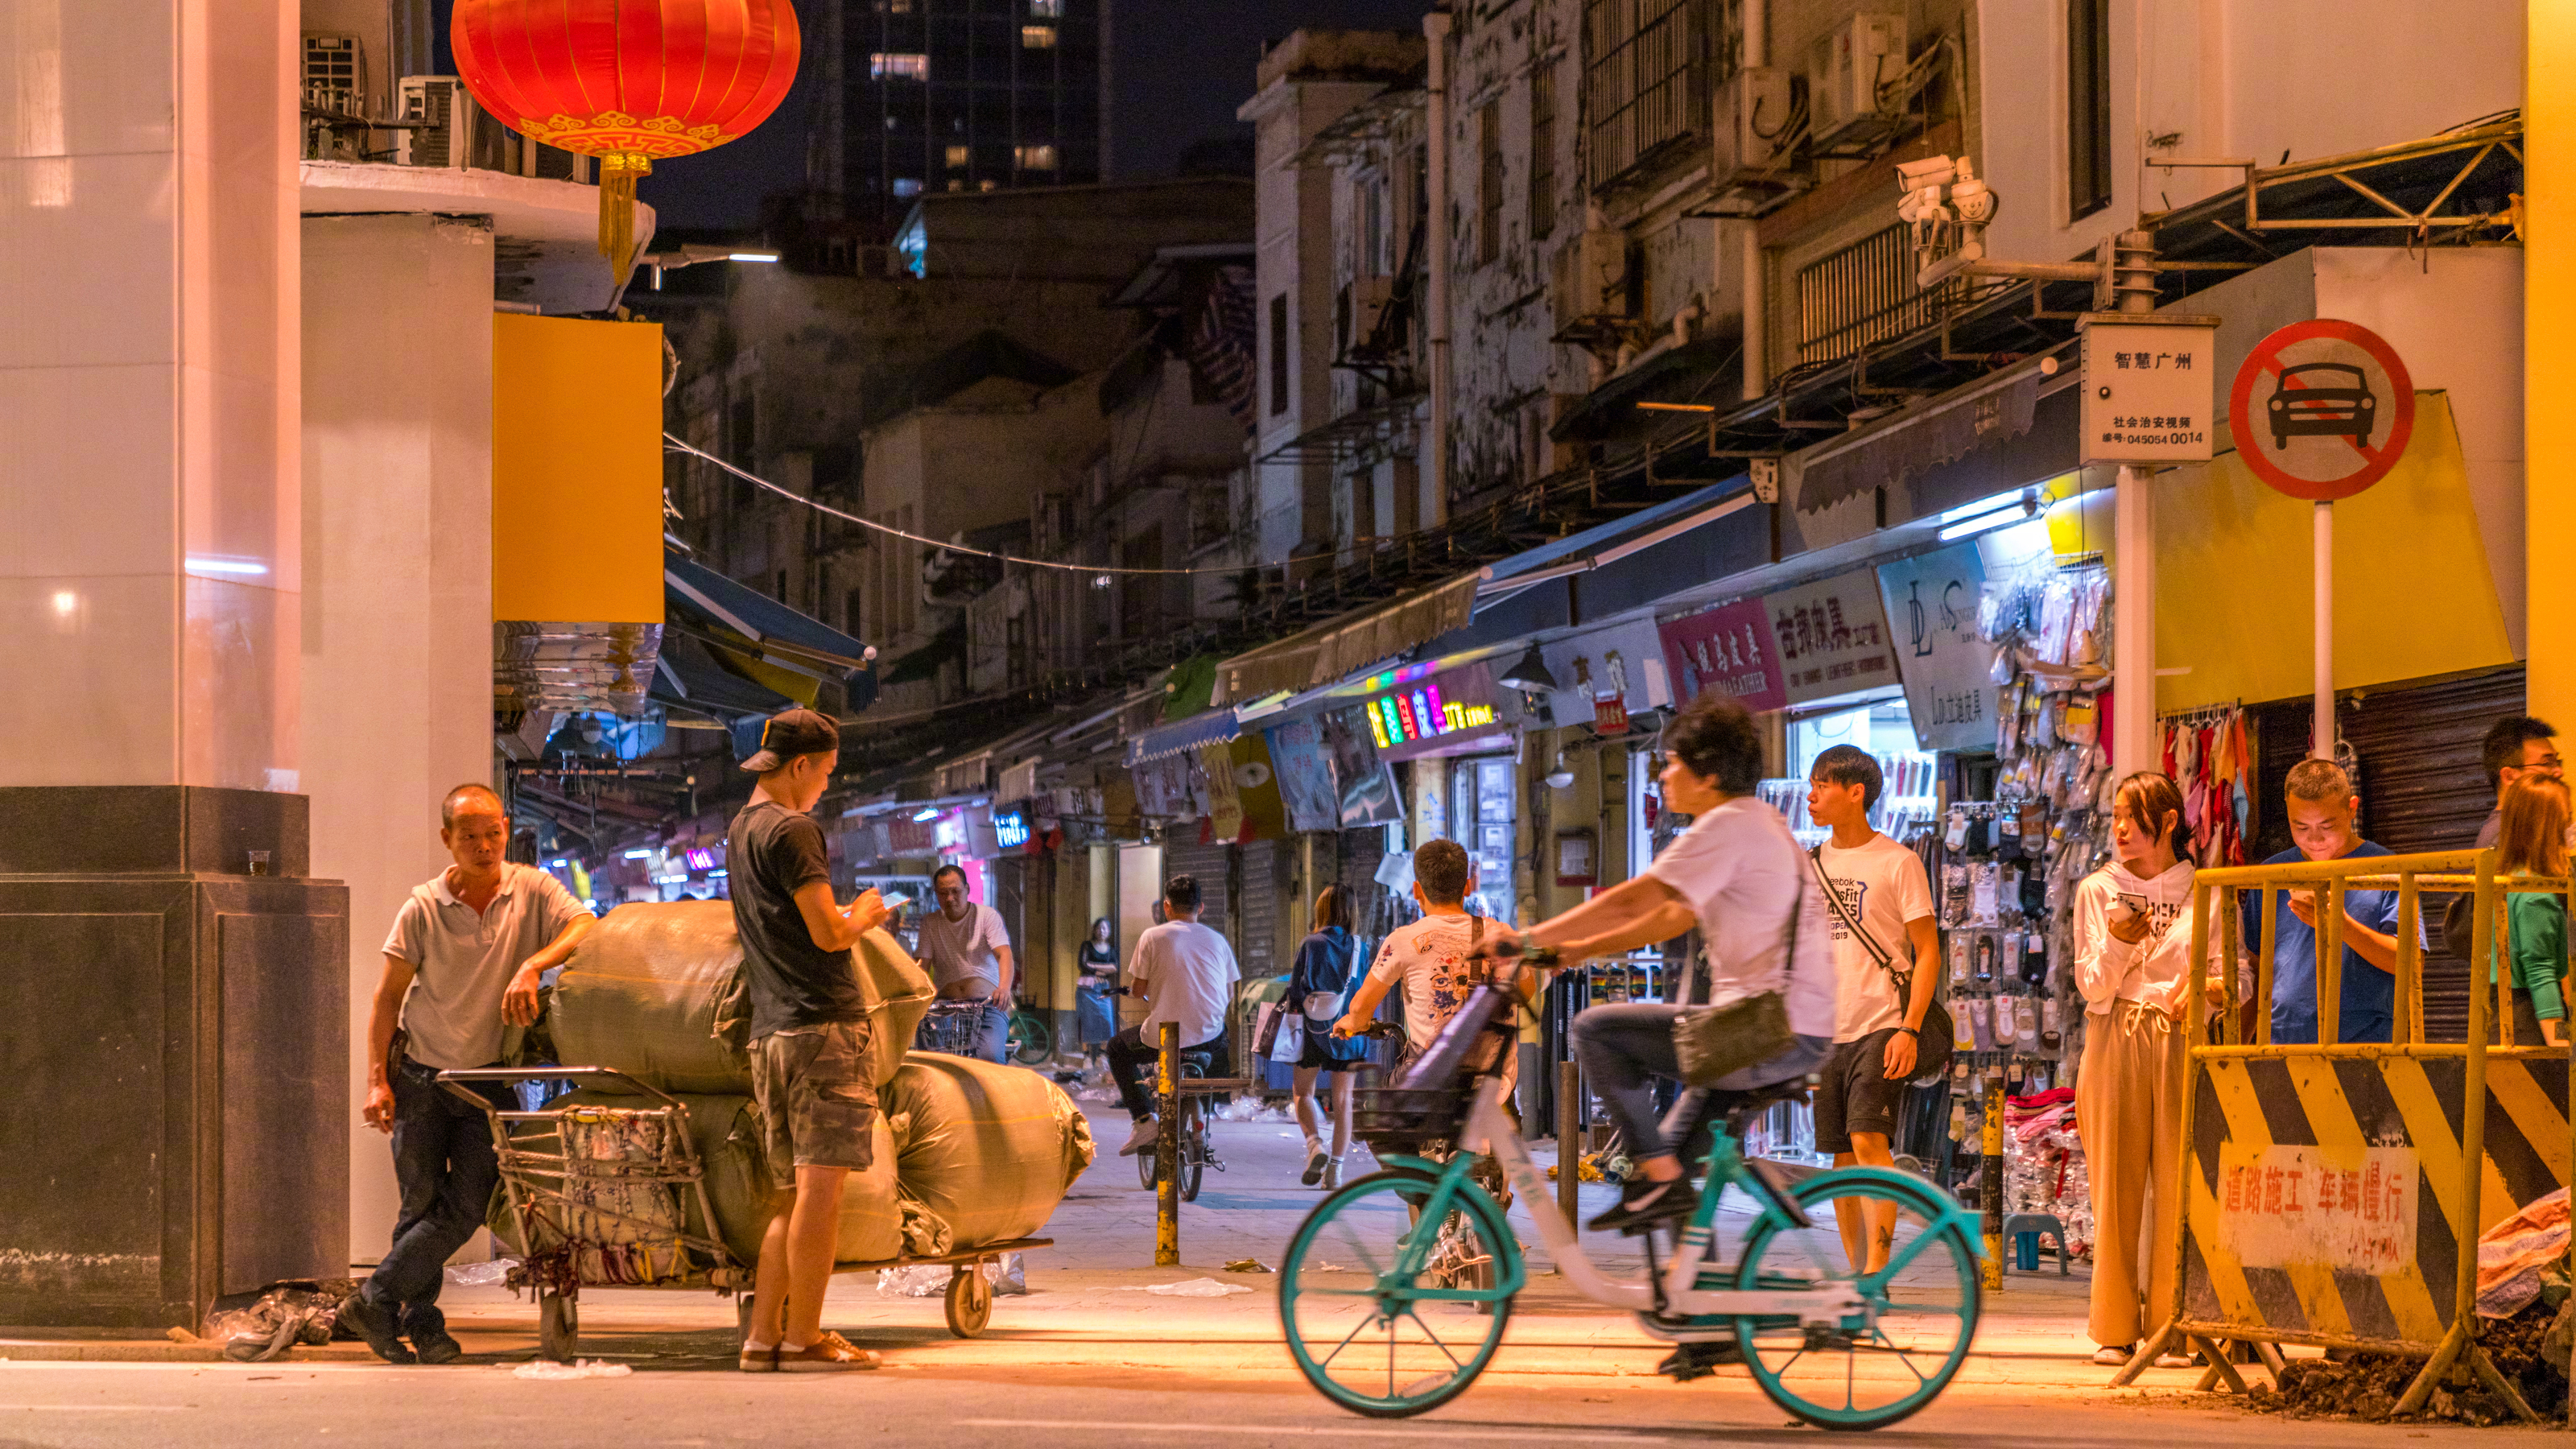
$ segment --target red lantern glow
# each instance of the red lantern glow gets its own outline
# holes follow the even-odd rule
[[[800,30],[790,0],[457,0],[451,31],[460,79],[485,109],[531,140],[599,159],[602,194],[601,250],[615,264],[626,265],[631,251],[634,184],[656,161],[689,155],[738,139],[773,113],[793,83],[800,51]]]

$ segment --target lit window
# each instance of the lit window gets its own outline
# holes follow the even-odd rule
[[[892,194],[900,198],[918,197],[923,188],[922,180],[915,178],[895,178],[891,184]]]
[[[950,145],[945,148],[945,164],[951,168],[965,168],[971,163],[971,147],[964,145]]]
[[[900,78],[926,82],[928,77],[929,59],[926,53],[895,53],[880,52],[870,54],[870,74],[872,79]]]
[[[1051,144],[1021,145],[1015,148],[1015,161],[1018,168],[1025,170],[1054,170],[1057,166],[1057,148]]]
[[[980,181],[977,189],[982,192],[991,192],[998,189],[998,183],[993,179],[987,178]]]
[[[1023,25],[1021,32],[1023,47],[1033,49],[1044,49],[1055,48],[1057,41],[1057,31],[1053,25]]]
[[[1052,19],[1061,18],[1063,14],[1063,0],[1030,0],[1030,13],[1033,17]]]

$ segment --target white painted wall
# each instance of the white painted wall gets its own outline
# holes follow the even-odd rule
[[[2521,103],[2524,4],[2511,0],[2111,0],[2111,142],[2115,159],[2113,202],[2082,221],[2069,221],[2066,198],[2066,36],[2064,0],[1981,0],[1975,37],[1981,148],[1975,159],[2003,201],[1988,242],[1990,256],[2051,260],[2076,257],[2139,213],[2184,204],[2239,183],[2241,172],[2169,171],[2145,167],[2147,135],[2177,137],[2160,155],[2190,157],[2251,156],[2268,166],[2411,141]]]
[[[314,217],[303,221],[302,712],[314,875],[345,880],[350,891],[351,1261],[374,1262],[386,1249],[399,1202],[386,1138],[363,1126],[365,1032],[391,919],[410,889],[449,863],[437,837],[439,800],[454,784],[492,778],[490,509],[493,243],[483,224],[417,215]]]

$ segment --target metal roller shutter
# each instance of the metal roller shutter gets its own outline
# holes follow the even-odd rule
[[[1203,904],[1202,921],[1225,932],[1229,916],[1227,845],[1197,843],[1198,822],[1192,821],[1176,827],[1173,835],[1167,838],[1164,854],[1165,881],[1183,873],[1193,876],[1201,888]]]
[[[1286,973],[1290,963],[1282,957],[1280,941],[1284,887],[1280,872],[1285,863],[1279,841],[1259,841],[1236,848],[1236,903],[1234,944],[1243,978],[1252,981]]]
[[[2485,730],[2498,718],[2525,710],[2525,671],[2519,665],[2423,685],[2366,691],[2340,702],[2338,727],[2360,763],[2364,836],[2400,854],[2471,848],[2494,803],[2483,772],[2479,749]],[[2282,801],[2287,773],[2309,747],[2309,704],[2305,701],[2287,701],[2251,709],[2259,738],[2254,860],[2291,848]],[[2423,1012],[2428,1040],[2439,1042],[2465,1039],[2469,973],[2466,961],[2443,946],[2436,906],[2428,909]]]

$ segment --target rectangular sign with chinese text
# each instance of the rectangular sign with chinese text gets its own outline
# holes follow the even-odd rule
[[[2222,1143],[2215,1195],[2218,1247],[2246,1268],[2317,1267],[2374,1277],[2400,1274],[2415,1263],[2420,1174],[2416,1150],[2404,1147],[2341,1148]]]
[[[1675,692],[1674,705],[1685,704],[1709,688],[1721,689],[1755,712],[1782,709],[1788,702],[1778,649],[1762,599],[1743,600],[1676,618],[1659,621],[1658,632]]]
[[[1986,575],[1978,545],[1969,541],[1933,553],[1880,566],[1878,570],[1917,742],[1925,750],[1994,749],[1997,739],[1992,671],[1995,649],[1978,635],[1978,614]]]
[[[1783,669],[1787,702],[1793,705],[1899,684],[1896,653],[1882,606],[1876,571],[1862,570],[1763,597]]]
[[[2084,328],[2081,373],[2081,458],[2084,463],[2159,464],[2209,461],[2213,456],[2216,356],[2214,319],[2166,319],[2155,315],[2093,314]]]

